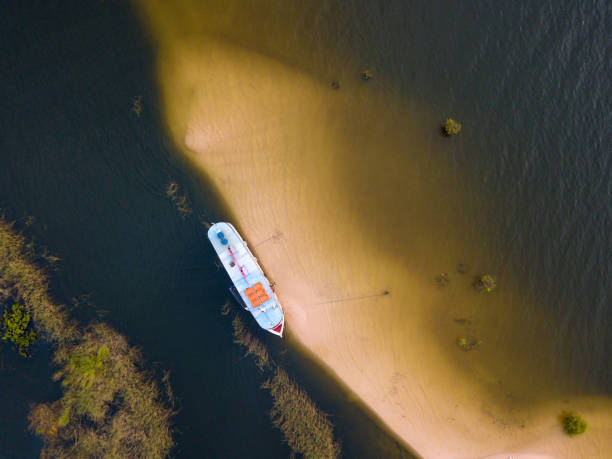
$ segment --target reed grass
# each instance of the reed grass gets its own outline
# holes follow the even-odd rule
[[[260,370],[263,370],[271,368],[271,361],[269,353],[265,345],[252,334],[249,332],[244,323],[238,315],[235,315],[232,320],[233,330],[234,342],[241,345],[246,349],[245,356],[251,356]]]
[[[263,386],[269,390],[274,402],[270,414],[273,424],[281,430],[289,446],[297,453],[309,458],[337,458],[340,454],[340,446],[335,440],[333,434],[333,425],[327,414],[320,410],[308,395],[281,367],[277,366],[274,371],[274,376],[265,382]]]
[[[282,367],[271,358],[268,349],[256,336],[251,333],[237,313],[232,320],[234,341],[246,349],[245,356],[252,356],[257,366],[269,377],[261,386],[269,391],[273,401],[273,406],[269,413],[273,425],[281,431],[286,442],[295,454],[309,458],[338,458],[341,454],[341,447],[334,437],[333,424],[327,414],[323,412],[309,396],[287,373]]]
[[[176,207],[180,215],[183,219],[190,215],[192,213],[192,209],[188,198],[185,194],[180,192],[180,188],[177,182],[170,182],[167,187],[166,192],[167,196],[172,200]]]
[[[31,429],[44,440],[41,458],[80,458],[84,457],[133,458],[163,458],[169,454],[174,444],[171,433],[172,397],[167,375],[162,380],[168,389],[165,395],[151,375],[143,369],[143,360],[139,351],[129,345],[123,336],[104,323],[95,323],[83,328],[69,316],[65,308],[53,301],[48,292],[48,278],[44,270],[35,263],[36,255],[33,244],[15,230],[13,225],[0,217],[0,286],[3,302],[12,299],[24,304],[32,316],[35,328],[54,348],[54,362],[59,368],[53,378],[62,382],[62,397],[57,401],[33,405],[28,416]]]

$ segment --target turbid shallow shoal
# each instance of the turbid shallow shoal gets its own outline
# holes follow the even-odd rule
[[[340,91],[331,91],[327,82],[266,56],[189,31],[194,23],[151,2],[140,2],[158,48],[158,75],[167,127],[177,145],[194,164],[194,172],[206,175],[220,192],[235,217],[234,224],[249,242],[270,278],[276,282],[280,300],[287,310],[287,332],[310,350],[375,411],[394,432],[424,457],[597,457],[612,449],[611,399],[604,397],[580,397],[567,385],[557,384],[558,375],[546,370],[547,332],[544,318],[530,326],[529,333],[541,335],[541,345],[532,350],[532,341],[523,340],[520,309],[533,308],[509,275],[504,279],[505,287],[488,296],[474,292],[469,278],[454,273],[451,285],[441,289],[432,281],[437,273],[462,261],[486,264],[487,251],[470,238],[459,179],[439,161],[439,152],[431,147],[430,130],[419,123],[419,108],[410,109],[384,95],[374,95],[358,78],[344,83]],[[456,334],[463,333],[454,318],[469,317],[475,308],[484,309],[485,325],[477,330],[484,344],[473,352],[464,352],[455,345]],[[591,422],[589,431],[579,438],[568,438],[561,430],[558,415],[567,408],[578,411]],[[449,183],[455,194],[438,189],[439,183]]]

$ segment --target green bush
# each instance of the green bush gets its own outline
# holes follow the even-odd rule
[[[19,354],[25,357],[29,356],[29,346],[37,340],[37,333],[31,327],[31,314],[25,310],[24,304],[14,304],[12,307],[12,313],[5,309],[2,326],[4,333],[1,340],[12,342],[18,350]]]
[[[451,118],[447,118],[443,126],[443,132],[448,136],[455,135],[459,133],[461,131],[462,125]]]
[[[588,426],[587,422],[579,415],[575,413],[564,413],[561,418],[564,432],[571,436],[579,435],[585,432]]]

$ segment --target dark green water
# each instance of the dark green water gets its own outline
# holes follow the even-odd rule
[[[28,233],[62,260],[53,279],[54,293],[63,302],[82,297],[75,313],[84,318],[102,317],[140,346],[154,369],[169,369],[181,409],[177,419],[178,457],[285,457],[290,452],[266,417],[271,401],[259,387],[262,377],[231,340],[231,324],[217,312],[227,297],[225,274],[217,271],[199,217],[211,221],[226,218],[220,198],[190,174],[163,133],[157,102],[152,51],[140,25],[124,2],[0,2],[0,206],[11,220],[35,217]],[[406,95],[431,110],[431,126],[451,112],[464,123],[464,131],[450,149],[447,163],[465,178],[469,209],[475,216],[472,231],[489,244],[497,259],[493,262],[518,275],[527,293],[546,309],[557,340],[549,365],[568,367],[588,393],[612,394],[610,280],[610,136],[612,93],[610,86],[610,5],[606,2],[472,2],[461,6],[453,2],[319,2],[283,9],[266,2],[272,13],[250,22],[249,6],[227,15],[220,6],[218,34],[331,79],[337,64],[357,60],[374,69],[387,95]],[[41,346],[31,361],[20,360],[2,346],[0,376],[0,458],[36,457],[41,443],[27,431],[27,404],[55,398],[59,388],[50,382],[49,351]],[[332,413],[347,457],[399,456],[406,453],[327,377],[290,351],[282,358],[323,408]],[[194,217],[182,220],[164,190],[171,179],[179,182],[191,197]],[[280,37],[289,30],[307,53],[292,58]],[[140,119],[130,110],[135,96],[142,96],[144,109]],[[333,65],[326,58],[331,47],[338,59]],[[282,344],[272,341],[276,352],[283,352]],[[227,28],[227,20],[244,25]],[[432,128],[432,145],[440,140]],[[482,196],[493,206],[484,208]]]
[[[73,313],[86,321],[97,318],[107,321],[128,337],[131,344],[141,347],[147,361],[155,371],[171,370],[171,383],[181,409],[176,419],[176,457],[287,457],[290,451],[267,417],[272,401],[260,387],[263,377],[232,340],[230,321],[218,313],[228,296],[226,274],[218,271],[200,219],[214,221],[228,218],[205,183],[192,179],[165,137],[159,119],[150,46],[130,9],[121,2],[76,2],[15,4],[3,1],[0,23],[1,89],[0,124],[0,206],[8,218],[22,223],[31,215],[35,222],[25,230],[37,243],[62,259],[52,278],[52,291],[59,301],[70,304],[77,300]],[[51,381],[50,351],[40,344],[31,360],[18,359],[7,345],[0,348],[0,458],[37,457],[42,443],[27,431],[28,404],[58,398],[59,387]],[[408,454],[312,362],[304,362],[299,355],[289,353],[272,337],[265,337],[288,368],[338,424],[338,433],[347,457],[376,457],[382,450],[395,457]],[[190,197],[194,215],[183,220],[165,193],[169,181],[177,181]],[[143,111],[139,119],[131,109],[133,98],[142,95]]]

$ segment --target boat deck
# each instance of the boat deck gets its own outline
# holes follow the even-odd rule
[[[208,236],[218,256],[244,303],[261,327],[270,330],[282,323],[284,314],[281,306],[276,296],[256,259],[248,248],[247,244],[240,236],[230,223],[221,222],[212,225],[208,232]]]

